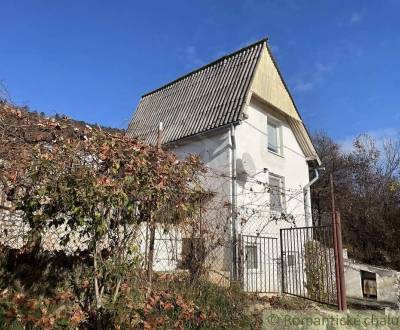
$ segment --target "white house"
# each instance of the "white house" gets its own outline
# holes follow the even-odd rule
[[[267,40],[263,39],[185,75],[143,96],[128,127],[127,136],[141,138],[151,143],[156,143],[159,122],[163,123],[164,130],[162,144],[183,157],[189,153],[199,154],[210,170],[209,187],[218,193],[220,204],[227,198],[232,209],[228,217],[221,216],[219,221],[230,228],[230,234],[235,240],[241,238],[241,245],[239,249],[226,248],[226,262],[219,269],[231,273],[242,267],[240,275],[246,274],[247,288],[252,291],[250,283],[254,274],[260,277],[260,272],[268,272],[268,267],[278,267],[279,229],[293,225],[292,220],[299,226],[311,226],[309,187],[318,175],[317,168],[320,162],[297,108],[269,48]],[[275,291],[279,285],[278,270],[273,269],[274,276],[261,274],[264,280],[256,280],[256,285],[270,286],[264,291]],[[238,266],[231,262],[239,253],[243,254],[242,266]],[[311,182],[309,172],[313,178]]]

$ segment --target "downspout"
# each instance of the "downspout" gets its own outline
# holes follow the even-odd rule
[[[319,168],[315,168],[317,169],[314,169],[315,173],[315,177],[303,187],[304,202],[305,220],[305,226],[308,227],[312,226],[311,221],[311,211],[310,213],[311,206],[309,192],[312,185],[319,180]]]
[[[232,276],[233,280],[238,280],[238,262],[237,255],[238,257],[237,240],[237,231],[238,233],[237,224],[237,185],[236,178],[237,174],[236,165],[236,145],[235,126],[236,125],[232,124],[230,129],[231,147],[232,151],[231,164],[231,193],[232,191],[231,200],[231,208],[232,215],[231,219],[232,241]]]

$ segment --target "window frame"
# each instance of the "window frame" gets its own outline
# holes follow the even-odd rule
[[[296,266],[297,258],[297,252],[295,251],[290,251],[286,256],[287,267],[292,267],[292,268]]]
[[[199,253],[199,251],[204,251],[204,249],[205,243],[203,238],[199,237],[182,237],[181,242],[181,249],[177,267],[179,269],[189,269],[190,267],[191,258],[193,253]]]
[[[258,258],[258,244],[256,243],[249,243],[245,245],[245,257],[246,269],[252,269],[257,270],[259,265]],[[250,255],[248,251],[252,251],[252,253]],[[249,255],[252,256],[251,260],[250,258],[249,260]],[[254,253],[255,251],[255,255]]]
[[[267,117],[267,149],[269,153],[283,157],[283,148],[282,129],[282,122],[277,119],[269,115]],[[269,125],[277,127],[276,128],[276,135],[277,147],[277,151],[270,149],[269,144],[270,137],[269,132]]]
[[[276,215],[281,215],[281,214],[286,212],[286,202],[285,185],[285,181],[284,177],[270,172],[268,176],[268,183],[270,190],[269,194],[270,194],[269,204],[271,214]],[[271,197],[272,191],[271,182],[271,178],[278,180],[279,184],[279,192],[278,196],[280,197],[280,203],[281,207],[280,210],[276,210],[272,208]]]

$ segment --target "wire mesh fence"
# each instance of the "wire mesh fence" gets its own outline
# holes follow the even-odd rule
[[[296,218],[279,221],[265,209],[268,202],[264,192],[258,200],[260,212],[249,212],[248,216],[243,210],[251,210],[252,204],[240,209],[237,216],[243,224],[237,237],[232,236],[231,227],[232,215],[229,210],[230,206],[219,199],[212,204],[208,204],[205,211],[196,215],[195,227],[157,225],[155,229],[154,254],[152,270],[160,274],[182,274],[186,276],[200,276],[199,264],[201,264],[201,275],[219,285],[228,286],[233,282],[239,282],[244,291],[258,293],[285,293],[333,305],[337,304],[336,270],[332,226],[324,226],[285,228],[293,225],[291,221],[296,222]],[[48,226],[40,233],[40,249],[46,253],[60,252],[72,256],[93,249],[89,245],[92,240],[89,234],[61,226]],[[97,245],[109,254],[114,253],[119,241],[128,238],[130,246],[135,246],[135,255],[140,261],[141,270],[147,270],[150,247],[150,223],[143,221],[130,227],[113,230]],[[25,250],[31,243],[31,228],[20,212],[1,211],[0,216],[0,244],[10,249]],[[165,210],[161,208],[156,215],[161,216]],[[299,224],[305,220],[300,217]]]
[[[212,239],[207,235],[190,235],[187,231],[172,227],[157,226],[155,231],[154,252],[153,270],[162,273],[174,272],[187,273],[196,261],[201,261],[194,259],[200,257],[192,250],[201,248],[206,251],[205,260],[201,260],[213,281],[228,284],[230,279],[230,272],[229,257],[231,253],[232,244],[228,236],[224,239],[220,236]],[[47,227],[41,232],[38,249],[44,253],[55,253],[60,252],[68,256],[77,255],[85,251],[91,251],[89,244],[91,240],[90,235],[70,230],[65,225]],[[1,211],[0,216],[0,245],[10,250],[24,251],[31,248],[33,231],[30,226],[23,218],[21,212]],[[149,224],[144,222],[129,229],[125,228],[125,237],[129,232],[131,246],[135,248],[142,268],[146,269],[149,252],[150,239]],[[99,248],[106,251],[112,249],[115,245],[115,236],[119,233],[114,233],[99,243]],[[199,246],[200,240],[205,243]]]
[[[281,292],[333,305],[337,305],[334,245],[331,225],[314,227],[285,228],[280,230],[280,237],[241,234],[234,242],[227,236],[225,240],[221,239],[210,249],[202,262],[210,280],[221,285],[227,286],[233,281],[239,282],[244,291],[259,293],[277,293]],[[194,236],[189,236],[176,228],[165,229],[160,227],[156,229],[154,248],[153,270],[160,273],[177,273],[188,274],[198,260],[200,251],[206,249],[206,237]],[[69,232],[61,226],[57,228],[51,227],[42,233],[40,245],[43,251],[50,252],[62,252],[68,255],[73,255],[88,249],[89,237]],[[2,212],[0,216],[0,244],[11,249],[23,249],[29,242],[30,226],[22,220],[18,213]],[[136,247],[143,269],[146,269],[149,247],[149,228],[147,223],[142,223],[135,231],[132,242]],[[109,248],[114,243],[110,240],[101,243],[103,248]],[[67,244],[62,242],[68,234],[69,238]]]

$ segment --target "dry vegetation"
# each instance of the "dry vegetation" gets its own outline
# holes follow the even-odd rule
[[[172,227],[178,228],[194,239],[206,242],[215,248],[218,238],[201,220],[201,209],[212,194],[202,187],[199,178],[206,170],[195,155],[179,161],[174,154],[126,137],[120,132],[76,122],[65,117],[49,118],[1,102],[0,107],[0,171],[2,198],[1,207],[9,212],[21,211],[18,216],[30,227],[24,235],[24,245],[18,249],[6,244],[1,246],[0,271],[0,322],[9,326],[46,329],[59,328],[184,328],[250,328],[254,319],[244,314],[243,295],[232,289],[219,287],[208,282],[206,276],[206,255],[192,255],[190,268],[179,276],[153,274],[152,266],[154,256],[150,253],[143,257],[136,242],[140,225],[147,224],[151,232],[156,226],[167,230]],[[72,239],[82,242],[74,252],[44,250],[45,232],[54,228],[62,228],[59,243],[66,247]],[[150,238],[149,251],[155,243]]]
[[[348,152],[343,151],[340,145],[324,134],[317,134],[314,138],[314,143],[326,169],[312,191],[312,199],[314,210],[313,219],[316,224],[323,224],[331,220],[326,217],[326,210],[330,210],[330,197],[329,174],[333,174],[335,180],[337,205],[341,213],[344,245],[348,249],[350,257],[367,263],[389,267],[400,270],[400,257],[398,243],[400,235],[400,138],[394,138],[383,141],[378,141],[367,135],[361,135],[353,141],[353,149]]]

